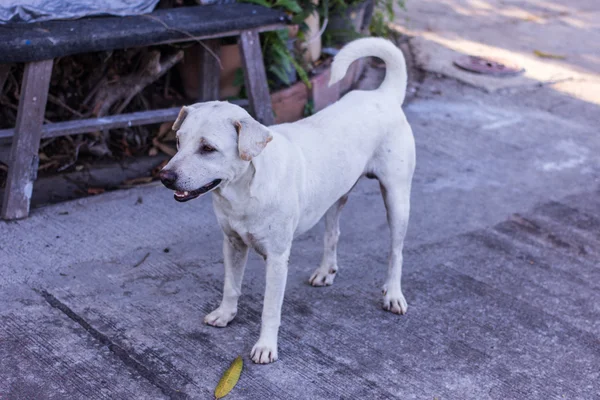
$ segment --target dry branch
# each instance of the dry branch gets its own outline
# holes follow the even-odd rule
[[[99,89],[95,97],[95,105],[93,114],[99,117],[108,115],[113,106],[120,102],[115,111],[116,114],[121,113],[127,106],[133,98],[147,86],[152,83],[164,74],[183,58],[183,50],[169,56],[162,62],[160,60],[160,51],[151,51],[145,58],[142,63],[142,67],[140,71],[123,77],[115,82],[108,83]]]

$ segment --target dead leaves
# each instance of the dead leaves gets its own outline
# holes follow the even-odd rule
[[[172,157],[173,156],[175,155],[177,151],[172,147],[166,144],[161,142],[155,138],[152,141],[153,146],[155,147],[164,153]]]
[[[226,370],[215,389],[215,398],[220,399],[224,397],[234,388],[238,381],[240,377],[243,367],[243,359],[239,355],[232,363],[228,369]]]
[[[101,194],[105,192],[105,189],[103,188],[94,187],[91,187],[87,188],[87,194],[90,195],[96,195]]]
[[[153,181],[154,178],[151,176],[147,176],[149,177],[141,177],[130,179],[123,181],[122,185],[125,186],[131,186],[149,183]]]
[[[163,142],[168,141],[174,141],[175,137],[174,133],[171,129],[174,121],[168,121],[161,124],[155,138],[153,138],[152,143],[153,147],[151,147],[148,153],[149,156],[156,156],[159,150],[164,153],[172,157],[176,154],[176,149],[169,145]]]
[[[555,59],[562,60],[566,59],[566,56],[562,55],[558,55],[538,50],[534,50],[533,52],[536,56],[540,58],[551,59]]]

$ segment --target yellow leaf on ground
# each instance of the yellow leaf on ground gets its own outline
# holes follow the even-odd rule
[[[243,359],[239,355],[232,363],[228,369],[226,370],[215,389],[215,398],[220,399],[226,396],[233,388],[237,383],[240,377],[242,371],[243,365]]]
[[[545,52],[537,50],[534,50],[534,54],[539,57],[541,58],[556,59],[565,59],[566,57],[562,55],[558,55]]]

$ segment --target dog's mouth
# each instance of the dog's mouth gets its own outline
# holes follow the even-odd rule
[[[205,185],[198,189],[191,191],[175,191],[174,195],[174,199],[180,202],[185,202],[196,198],[203,194],[207,193],[215,188],[221,183],[221,179],[216,179],[206,185]]]

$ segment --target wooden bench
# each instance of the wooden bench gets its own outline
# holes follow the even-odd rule
[[[282,29],[289,21],[283,12],[251,4],[237,4],[198,6],[159,10],[147,15],[124,17],[102,17],[65,21],[52,21],[37,23],[0,25],[0,73],[4,64],[26,63],[20,93],[15,129],[0,130],[0,140],[12,138],[7,180],[2,204],[1,217],[10,220],[27,217],[34,183],[37,175],[39,143],[41,139],[139,125],[158,123],[176,119],[179,108],[173,108],[132,113],[99,118],[44,124],[44,115],[54,58],[75,54],[196,40],[202,40],[203,44],[200,59],[200,88],[199,101],[216,100],[219,96],[219,62],[211,53],[218,54],[221,37],[238,37],[250,110],[259,121],[267,125],[274,123],[258,32]]]

